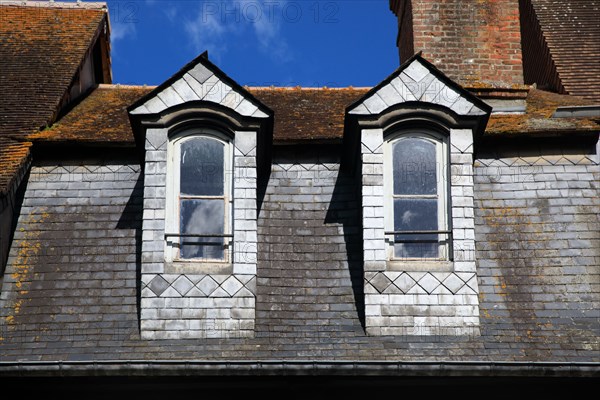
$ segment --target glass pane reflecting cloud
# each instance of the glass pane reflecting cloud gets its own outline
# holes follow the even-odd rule
[[[224,234],[224,200],[219,199],[213,200],[195,200],[181,200],[180,211],[180,225],[182,234]],[[224,259],[224,239],[220,237],[218,238],[181,238],[180,257],[186,259],[216,259],[220,260]]]
[[[206,138],[195,138],[184,141],[180,146],[180,191],[182,195],[213,196],[222,196],[224,192],[224,144],[217,140]]]
[[[403,195],[412,195],[437,194],[436,160],[436,153],[435,144],[426,139],[418,138],[405,138],[394,142],[393,149],[394,189],[394,194]]]
[[[438,224],[437,199],[394,199],[394,231],[409,231],[438,230]],[[395,235],[396,240],[400,240],[404,243],[395,243],[394,247],[395,257],[400,258],[436,258],[439,256],[438,251],[439,246],[438,242],[438,234],[403,234],[401,235]]]

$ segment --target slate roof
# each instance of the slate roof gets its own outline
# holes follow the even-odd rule
[[[339,140],[343,137],[345,113],[346,107],[353,103],[368,92],[369,88],[286,88],[268,87],[264,88],[249,88],[248,90],[267,106],[274,110],[274,142],[305,142],[309,140],[313,143],[320,140]]]
[[[600,102],[600,75],[597,71],[600,67],[600,0],[531,0],[560,79],[568,93]]]
[[[371,360],[500,362],[505,361],[600,362],[597,326],[598,298],[580,278],[581,269],[554,265],[513,265],[510,261],[492,262],[499,253],[482,246],[479,259],[481,335],[453,336],[406,336],[368,337],[361,326],[362,298],[360,207],[353,177],[338,174],[340,148],[330,147],[295,146],[275,153],[273,173],[258,220],[259,249],[255,338],[144,341],[140,338],[137,302],[141,232],[143,184],[135,160],[116,157],[103,166],[87,165],[86,180],[64,179],[71,173],[81,173],[81,166],[34,166],[5,277],[0,312],[0,361],[185,360],[239,361],[244,360],[328,361],[366,361]],[[481,210],[476,228],[509,244],[513,226],[490,232],[499,221],[494,207]],[[303,179],[288,179],[290,159],[303,169]],[[52,197],[44,198],[39,190],[52,191]],[[576,229],[589,227],[583,220]],[[305,183],[312,176],[314,185]]]
[[[131,105],[128,110],[132,118],[145,115],[159,114],[171,107],[175,107],[188,102],[207,102],[230,109],[245,117],[267,118],[272,114],[271,110],[259,101],[250,93],[209,60],[207,50],[191,61],[160,85]]]
[[[513,245],[513,234],[531,223],[521,215],[512,216],[507,208],[490,205],[477,208],[477,234],[489,235],[489,241],[478,246],[481,333],[468,336],[418,336],[370,337],[364,334],[363,283],[361,263],[361,210],[355,178],[338,174],[340,145],[310,146],[321,141],[337,141],[342,137],[345,108],[366,93],[368,89],[249,88],[250,92],[274,111],[276,140],[280,143],[304,143],[308,146],[276,147],[273,171],[258,219],[259,249],[255,338],[146,341],[139,334],[139,272],[141,263],[143,176],[137,159],[128,150],[105,153],[101,162],[78,162],[95,153],[73,154],[63,161],[43,153],[31,172],[2,289],[0,313],[0,361],[188,360],[233,361],[274,360],[356,361],[387,360],[453,362],[599,362],[597,282],[580,281],[597,279],[593,271],[530,256],[531,265],[518,265],[519,253],[508,259],[502,251]],[[48,143],[83,143],[134,144],[126,108],[153,88],[100,85],[49,129],[31,134],[38,126],[17,132],[23,139]],[[536,133],[556,128],[548,117],[558,105],[585,103],[574,99],[532,90],[527,99],[527,115],[496,115],[491,122],[489,134]],[[29,155],[30,141],[19,142],[0,135],[0,165],[2,171],[22,165]],[[568,229],[597,237],[597,221],[589,221],[589,215],[597,215],[598,197],[593,195],[580,207]],[[541,251],[548,260],[561,249],[575,262],[578,252],[569,252],[570,241],[556,245],[545,239]],[[560,120],[560,132],[574,129],[593,132],[592,120]],[[315,180],[291,179],[290,160]],[[532,213],[550,215],[555,211],[541,206]],[[597,250],[591,249],[587,257],[597,259]],[[541,259],[551,264],[533,264]]]

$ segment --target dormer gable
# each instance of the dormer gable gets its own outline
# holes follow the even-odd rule
[[[419,54],[417,54],[401,66],[387,78],[372,89],[360,99],[347,108],[348,113],[354,115],[377,115],[400,104],[425,103],[447,108],[459,116],[484,116],[488,110],[488,106],[460,86],[451,80]]]
[[[137,115],[159,114],[170,108],[189,102],[202,101],[227,108],[245,117],[268,118],[272,112],[245,89],[230,78],[215,65],[208,60],[208,53],[204,52],[185,66],[178,72],[154,90],[129,107],[130,114]]]

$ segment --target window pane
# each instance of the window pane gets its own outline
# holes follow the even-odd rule
[[[438,221],[437,200],[433,199],[394,199],[394,231],[411,231],[438,230]],[[438,234],[403,234],[401,235],[395,235],[394,253],[396,258],[439,258],[439,251]]]
[[[183,234],[224,234],[224,200],[219,199],[213,200],[195,200],[180,200],[180,232]],[[216,259],[220,260],[224,259],[224,238],[220,237],[210,238],[181,237],[180,257],[186,259],[198,258],[207,259]]]
[[[417,194],[421,195],[426,194],[437,194],[436,153],[435,144],[425,139],[419,138],[406,138],[396,141],[393,145],[394,190],[394,194],[405,195]]]
[[[182,195],[219,196],[224,195],[224,144],[217,140],[206,138],[195,138],[183,142],[180,146],[180,191]]]

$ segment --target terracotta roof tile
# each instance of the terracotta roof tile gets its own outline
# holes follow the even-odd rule
[[[590,105],[590,100],[567,95],[561,95],[540,90],[531,89],[526,99],[526,114],[492,114],[490,118],[485,132],[486,136],[525,135],[540,133],[563,133],[567,131],[590,132],[596,132],[600,131],[600,125],[596,122],[599,118],[551,118],[557,107],[574,106],[583,106]]]
[[[583,97],[600,102],[600,75],[598,71],[600,67],[600,0],[531,0],[542,30],[562,83],[569,94]]]
[[[275,111],[274,140],[282,142],[316,140],[342,139],[344,126],[345,108],[354,101],[366,93],[367,89],[346,88],[342,89],[259,88],[248,88],[250,92]],[[137,100],[151,91],[154,87],[111,85],[100,85],[56,123],[47,129],[28,135],[27,138],[35,142],[71,142],[104,143],[109,142],[125,144],[134,142],[126,108]]]
[[[10,189],[14,181],[27,165],[30,158],[30,152],[31,142],[21,142],[13,140],[7,137],[0,136],[0,197],[4,196]]]
[[[343,135],[345,112],[345,108],[368,92],[368,88],[337,88],[333,89],[323,88],[249,88],[248,90],[262,102],[274,111],[274,142],[342,139]]]
[[[308,142],[339,140],[343,137],[345,110],[347,106],[367,92],[366,88],[327,89],[281,88],[248,88],[250,92],[274,111],[274,140],[279,143]],[[126,108],[137,100],[151,91],[154,87],[113,85],[100,85],[61,119],[48,129],[28,135],[26,139],[36,142],[63,142],[133,144],[134,140]],[[600,126],[593,118],[551,118],[557,107],[590,105],[589,100],[566,95],[560,95],[531,88],[526,99],[527,109],[525,114],[493,114],[490,118],[485,135],[524,135],[553,132],[562,133],[566,131],[598,132]]]
[[[22,135],[51,123],[59,105],[103,20],[107,14],[106,8],[90,7],[74,7],[72,2],[67,9],[59,3],[52,5],[29,2],[27,6],[18,6],[14,2],[0,3],[0,93],[0,135]]]
[[[126,108],[137,100],[151,91],[154,87],[111,85],[100,85],[55,124],[49,128],[29,135],[29,139],[35,142],[69,142],[92,143],[134,144],[134,139]]]

